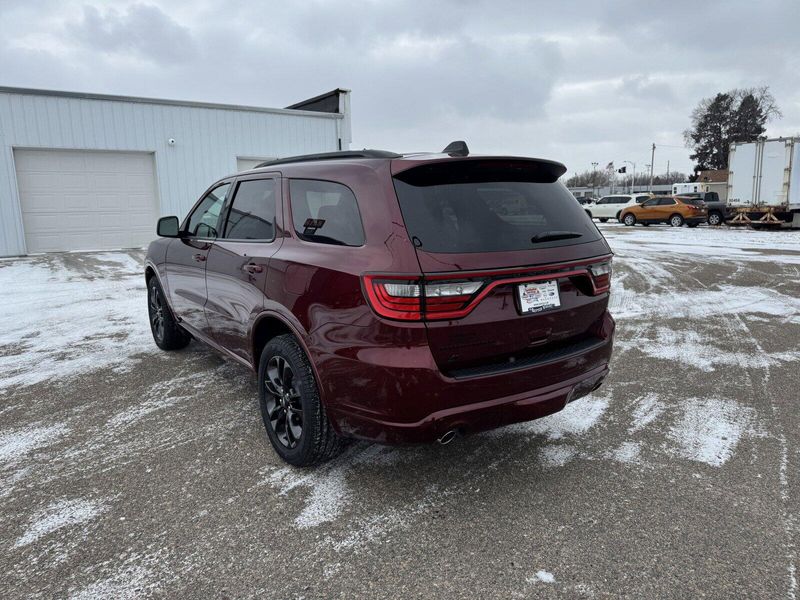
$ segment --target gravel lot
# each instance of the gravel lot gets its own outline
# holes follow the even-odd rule
[[[612,373],[604,387],[550,418],[467,438],[445,447],[392,448],[356,443],[338,460],[311,471],[285,467],[272,453],[260,420],[253,375],[194,342],[178,354],[158,352],[147,328],[141,252],[55,255],[0,261],[0,567],[0,598],[63,597],[485,598],[797,598],[800,416],[800,233],[718,229],[627,228],[610,224],[601,226],[616,254],[612,301],[619,328]]]

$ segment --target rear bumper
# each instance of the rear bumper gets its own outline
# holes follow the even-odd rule
[[[405,366],[376,365],[350,360],[323,361],[326,366],[318,370],[325,392],[327,410],[335,429],[342,435],[390,444],[425,443],[434,441],[450,430],[456,429],[461,433],[477,432],[546,416],[561,410],[568,402],[585,395],[600,386],[608,373],[608,363],[612,352],[614,325],[613,318],[606,312],[603,319],[603,338],[586,350],[509,372],[458,379],[442,375],[431,357],[427,360],[420,355],[431,352],[426,348],[409,348]],[[326,371],[335,375],[344,371],[350,373],[347,383],[337,380],[334,395],[326,383]]]
[[[570,402],[578,399],[600,387],[608,373],[608,366],[602,366],[579,377],[568,380],[559,384],[509,397],[503,397],[435,412],[416,422],[394,422],[352,413],[336,413],[333,417],[341,433],[354,437],[395,445],[433,442],[451,430],[456,430],[461,434],[480,432],[515,423],[533,420],[558,412]]]

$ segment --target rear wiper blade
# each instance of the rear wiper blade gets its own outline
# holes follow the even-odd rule
[[[537,243],[582,237],[582,233],[571,231],[544,231],[546,232],[541,232],[535,235],[531,238],[531,243]]]

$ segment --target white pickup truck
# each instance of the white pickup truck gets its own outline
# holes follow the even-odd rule
[[[636,194],[618,194],[605,196],[599,199],[597,202],[584,205],[584,209],[591,218],[597,218],[601,222],[606,222],[611,218],[619,220],[619,216],[622,210],[628,206],[639,204],[649,199],[653,196],[647,193],[638,193]]]

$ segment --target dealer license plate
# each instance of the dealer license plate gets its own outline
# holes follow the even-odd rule
[[[560,300],[558,282],[554,280],[550,281],[525,283],[518,285],[518,294],[521,313],[538,313],[560,307]]]

